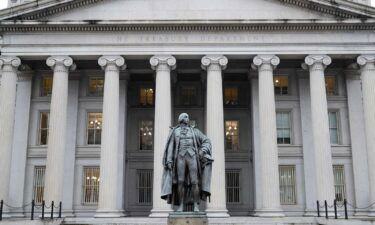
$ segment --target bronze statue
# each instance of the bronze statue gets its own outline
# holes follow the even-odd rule
[[[189,117],[187,113],[181,113],[178,120],[179,125],[172,127],[167,142],[164,153],[163,162],[164,167],[161,198],[167,200],[168,204],[172,204],[178,206],[177,212],[182,212],[184,204],[194,204],[194,212],[199,212],[199,207],[200,200],[205,200],[211,195],[210,190],[212,163],[213,161],[211,149],[211,142],[203,133],[196,128],[191,127],[189,124]]]

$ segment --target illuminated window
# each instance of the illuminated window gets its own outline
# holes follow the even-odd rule
[[[226,148],[227,150],[238,151],[239,149],[239,121],[225,121],[225,125],[226,143]]]
[[[181,87],[181,104],[184,105],[197,105],[197,92],[195,87]]]
[[[344,166],[342,165],[333,165],[334,182],[335,192],[335,199],[340,202],[343,202],[346,197],[345,177]]]
[[[88,94],[91,96],[103,96],[104,84],[104,79],[102,78],[91,78],[89,79],[89,83]]]
[[[290,112],[277,112],[276,116],[277,128],[277,143],[280,144],[291,144],[291,131],[290,116]]]
[[[49,112],[40,112],[39,125],[39,134],[38,141],[39,145],[46,145],[48,144],[49,126]]]
[[[153,148],[153,121],[149,120],[142,120],[143,121],[140,121],[139,133],[139,137],[140,147],[139,145],[140,150],[152,150]]]
[[[152,198],[153,170],[147,170],[143,169],[141,170],[137,170],[137,183],[138,203],[140,204],[151,204],[152,202]]]
[[[50,96],[52,95],[52,91],[53,79],[52,77],[44,77],[42,81],[41,94],[42,97]]]
[[[279,166],[279,175],[280,195],[280,203],[283,204],[296,204],[296,189],[295,170],[295,166],[286,166],[282,165],[284,166]]]
[[[288,87],[289,85],[288,76],[274,76],[273,78],[274,84],[274,88],[276,96],[277,95],[287,95],[288,93]]]
[[[327,95],[336,95],[336,80],[335,76],[325,76],[326,91]]]
[[[33,192],[33,198],[36,204],[40,204],[43,202],[44,196],[44,190],[45,170],[45,166],[36,166],[34,169],[34,173]]]
[[[240,197],[241,192],[240,183],[240,170],[226,170],[226,199],[227,203],[240,203],[241,195]]]
[[[100,168],[98,167],[85,167],[83,170],[83,187],[82,202],[84,205],[89,204],[96,204],[98,203],[99,195],[100,173]]]
[[[154,90],[151,88],[140,88],[140,105],[145,106],[153,105],[154,94]]]
[[[227,105],[238,105],[238,88],[234,87],[229,87],[224,89],[224,104]]]
[[[338,117],[338,112],[336,111],[331,111],[327,114],[329,114],[329,124],[330,138],[331,144],[339,144],[339,134]]]
[[[87,144],[90,145],[99,145],[101,144],[102,124],[102,113],[88,113],[87,128]]]

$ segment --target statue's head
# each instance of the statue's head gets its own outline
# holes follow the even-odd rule
[[[189,122],[189,115],[186,113],[182,113],[179,115],[178,122],[179,124],[184,123],[184,124],[188,124]]]

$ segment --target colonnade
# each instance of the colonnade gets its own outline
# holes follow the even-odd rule
[[[280,204],[279,190],[278,155],[276,133],[276,120],[273,72],[280,60],[276,55],[256,55],[253,60],[253,69],[258,70],[259,94],[259,149],[255,149],[261,160],[254,162],[259,164],[261,179],[254,182],[261,182],[262,191],[261,196],[255,196],[261,199],[258,211],[260,216],[271,217],[283,216]],[[119,77],[120,71],[125,69],[125,58],[119,56],[101,56],[98,62],[105,72],[105,81],[103,107],[103,130],[101,150],[100,169],[101,177],[98,209],[94,217],[122,217],[125,211],[117,204],[119,182],[117,178],[122,171],[118,171],[119,155],[119,116],[120,112]],[[327,98],[325,89],[324,70],[332,62],[328,55],[308,55],[302,67],[309,71],[311,104],[312,136],[314,153],[313,160],[316,176],[315,180],[317,201],[334,200],[334,186],[328,118]],[[201,60],[202,68],[207,71],[207,84],[206,133],[212,142],[214,159],[212,179],[212,200],[207,205],[206,211],[209,217],[229,217],[226,207],[225,186],[224,121],[223,105],[222,74],[229,60],[223,55],[206,55]],[[47,65],[52,68],[54,81],[52,90],[50,122],[45,183],[45,201],[62,201],[64,160],[67,113],[68,83],[69,71],[75,68],[72,58],[68,56],[52,56],[47,59]],[[155,113],[153,205],[150,217],[166,217],[172,208],[160,199],[162,172],[162,156],[172,119],[171,84],[171,71],[176,68],[176,59],[170,55],[155,55],[150,60],[151,67],[155,70]],[[17,74],[21,61],[17,56],[0,56],[1,73],[0,108],[0,163],[1,167],[0,186],[0,199],[8,200],[16,99]],[[361,67],[362,90],[367,152],[369,168],[370,195],[371,201],[375,203],[375,55],[362,55],[357,58],[357,62]],[[4,211],[6,216],[8,211],[5,206]],[[375,205],[372,210],[375,214]]]

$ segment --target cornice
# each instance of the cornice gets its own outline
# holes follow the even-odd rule
[[[375,19],[368,19],[364,20],[356,19],[343,20],[345,21],[331,20],[291,20],[287,21],[283,20],[277,20],[225,21],[211,21],[210,23],[206,21],[155,21],[151,22],[139,21],[67,21],[60,22],[52,21],[0,21],[0,32],[7,32],[11,33],[18,32],[109,32],[121,32],[125,31],[132,32],[139,32],[137,31],[147,32],[166,31],[164,32],[183,31],[245,31],[320,31],[344,30],[347,31],[368,30],[375,31]]]

